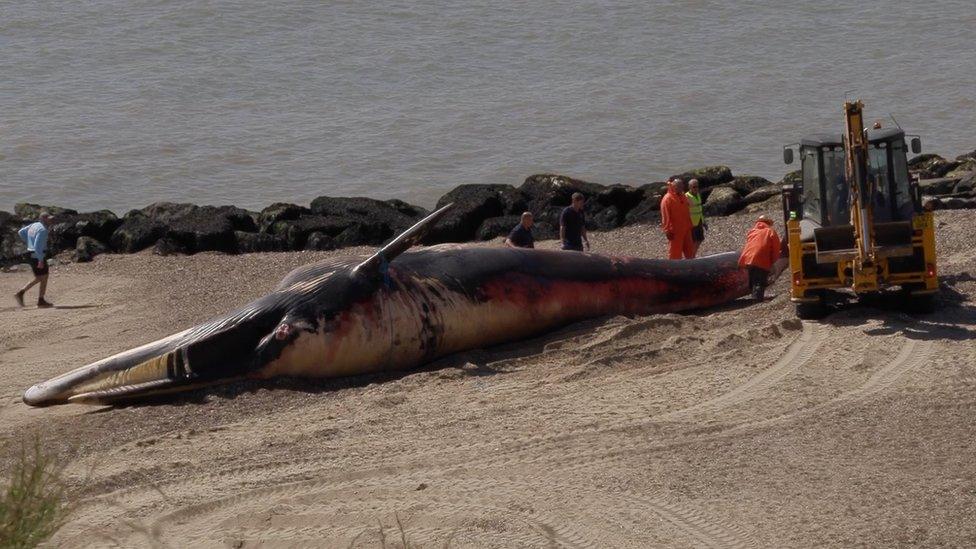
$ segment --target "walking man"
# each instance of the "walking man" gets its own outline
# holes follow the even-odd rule
[[[506,239],[505,244],[510,247],[519,248],[534,248],[534,237],[531,231],[534,222],[533,213],[526,211],[521,216],[520,223],[514,227]]]
[[[39,292],[37,304],[38,308],[46,308],[54,306],[44,299],[49,273],[49,268],[46,256],[48,235],[48,228],[51,223],[51,216],[46,212],[41,212],[38,221],[20,229],[19,234],[27,246],[31,267],[35,278],[23,288],[14,295],[19,306],[24,307],[24,295],[34,285],[39,284]]]
[[[669,242],[669,259],[690,259],[694,257],[693,243],[691,234],[692,226],[688,200],[685,194],[686,190],[684,181],[679,178],[673,178],[668,184],[668,191],[662,199],[660,207],[662,223],[662,228]]]
[[[756,301],[762,301],[768,280],[770,270],[780,254],[780,240],[776,232],[772,227],[774,220],[762,214],[758,219],[754,228],[749,231],[746,238],[746,243],[739,260],[739,266],[747,268],[749,277],[749,286]]]
[[[571,205],[565,208],[562,212],[560,218],[560,237],[563,250],[584,251],[584,243],[588,251],[590,247],[587,236],[585,224],[585,219],[583,211],[584,201],[584,196],[579,192],[572,194],[572,200]]]
[[[688,181],[688,192],[685,194],[689,204],[689,208],[692,226],[691,232],[693,245],[692,250],[692,257],[696,257],[701,244],[705,237],[705,232],[707,225],[704,220],[703,214],[702,201],[699,188],[699,182],[696,178]]]

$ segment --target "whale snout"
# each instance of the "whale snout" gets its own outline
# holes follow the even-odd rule
[[[25,391],[23,395],[23,402],[28,405],[37,407],[41,407],[66,403],[67,399],[59,398],[59,391],[52,389],[46,381],[32,386]]]

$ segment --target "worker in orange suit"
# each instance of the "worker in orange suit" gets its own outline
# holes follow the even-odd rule
[[[773,219],[761,214],[754,227],[747,234],[745,246],[739,260],[739,266],[747,268],[749,277],[749,285],[753,296],[758,302],[763,300],[771,268],[780,255],[780,240],[777,233],[773,228]]]
[[[690,259],[694,257],[695,249],[692,237],[692,224],[688,200],[685,194],[687,189],[683,180],[679,178],[674,178],[668,182],[668,189],[661,201],[660,207],[662,223],[662,228],[669,242],[669,259]]]

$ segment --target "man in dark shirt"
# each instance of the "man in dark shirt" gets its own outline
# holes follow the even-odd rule
[[[584,213],[583,215],[584,197],[582,194],[577,192],[572,195],[572,201],[571,206],[565,208],[562,212],[560,218],[560,238],[562,242],[562,249],[566,250],[583,251],[583,246],[585,242],[587,251],[590,247],[586,233]]]
[[[510,247],[525,248],[534,248],[534,238],[531,231],[534,221],[532,212],[524,212],[521,216],[520,223],[514,227],[505,241],[505,244]]]

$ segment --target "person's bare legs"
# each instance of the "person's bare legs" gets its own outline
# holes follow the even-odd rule
[[[44,298],[46,291],[49,275],[42,275],[44,276],[38,277],[39,281],[39,289],[38,302],[40,303],[45,301]]]
[[[20,306],[23,307],[24,303],[23,299],[26,292],[35,285],[41,282],[42,284],[41,296],[46,288],[46,283],[47,277],[46,275],[42,277],[35,276],[33,280],[15,294],[15,298]],[[40,278],[44,278],[43,283]]]

